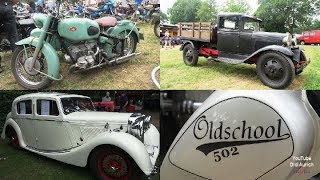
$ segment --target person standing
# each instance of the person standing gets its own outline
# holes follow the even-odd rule
[[[8,33],[8,39],[10,42],[10,47],[13,53],[16,47],[15,43],[18,41],[18,37],[16,20],[15,15],[13,9],[13,5],[19,2],[19,0],[0,0],[0,23],[4,24],[5,32]]]
[[[5,32],[7,33],[9,42],[10,42],[10,47],[13,53],[14,49],[15,51],[16,46],[15,44],[18,40],[18,35],[16,21],[15,15],[13,9],[13,5],[19,2],[19,0],[0,0],[0,24],[3,24]],[[1,56],[0,58],[0,72],[4,71],[3,70],[1,64]]]
[[[126,112],[126,110],[128,103],[128,98],[125,93],[122,93],[120,97],[120,112]]]
[[[170,34],[168,30],[168,28],[165,32],[165,48],[167,48],[169,46],[171,49],[171,43]]]
[[[102,97],[102,102],[107,102],[111,101],[110,93],[108,92],[106,92],[106,96]]]

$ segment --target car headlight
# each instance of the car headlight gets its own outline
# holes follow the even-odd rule
[[[149,116],[143,115],[139,113],[140,114],[133,114],[129,119],[128,123],[130,126],[130,132],[138,136],[143,137],[143,134],[150,128],[151,120],[151,116]]]

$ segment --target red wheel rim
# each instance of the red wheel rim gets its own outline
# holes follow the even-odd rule
[[[15,131],[12,131],[10,135],[10,144],[15,147],[19,147],[20,146],[19,143],[18,137]]]
[[[115,152],[103,152],[98,155],[96,163],[99,175],[104,179],[111,180],[128,180],[131,173],[131,168],[129,163],[128,158],[124,157],[120,154]]]

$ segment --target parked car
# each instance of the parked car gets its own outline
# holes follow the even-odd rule
[[[92,101],[89,97],[78,95],[73,95],[58,93],[34,93],[17,97],[12,104],[12,110],[7,116],[3,131],[1,135],[2,139],[8,138],[11,145],[66,163],[82,167],[89,166],[98,179],[130,179],[133,177],[138,178],[144,174],[149,177],[154,174],[156,170],[155,163],[159,153],[159,132],[151,123],[151,117],[142,114],[107,112],[97,112],[93,107]]]
[[[320,30],[312,30],[308,31],[305,31],[301,34],[303,35],[299,37],[299,41],[301,45],[308,44],[320,44]]]
[[[306,180],[320,172],[320,140],[320,117],[320,91],[279,91],[273,90],[263,91],[215,91],[202,103],[181,99],[183,92],[170,92],[162,102],[161,114],[167,114],[168,118],[162,126],[161,131],[170,133],[167,129],[174,129],[178,126],[179,130],[166,154],[161,166],[160,173],[161,179],[187,180],[201,179],[244,180],[251,180],[255,179],[264,180],[282,179],[291,180]],[[195,111],[188,119],[181,128],[179,122],[187,113]],[[169,140],[167,133],[161,133],[162,151],[166,148],[162,146]],[[192,96],[196,98],[203,96],[203,92],[187,92],[189,97]],[[318,175],[311,179],[320,179]]]
[[[309,62],[301,48],[295,44],[296,41],[290,33],[260,32],[260,25],[262,21],[258,18],[238,13],[225,13],[218,15],[218,24],[216,28],[210,23],[197,22],[185,23],[179,23],[179,28],[178,35],[185,41],[180,50],[183,51],[183,59],[186,65],[195,66],[198,62],[198,57],[200,56],[231,64],[239,64],[241,63],[256,64],[256,69],[260,80],[266,85],[272,88],[281,89],[288,87],[291,83],[296,75],[302,73],[303,69],[307,66]]]

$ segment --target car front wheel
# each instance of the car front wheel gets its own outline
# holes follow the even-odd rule
[[[140,172],[140,169],[136,168],[135,162],[131,159],[129,155],[122,150],[116,147],[110,146],[106,146],[96,149],[92,154],[90,160],[90,166],[91,170],[96,174],[97,179],[112,180],[128,180],[133,178],[131,177],[137,176],[138,172]]]
[[[193,48],[191,44],[186,45],[183,49],[183,59],[185,64],[190,66],[194,66],[197,65],[198,61],[198,52]]]
[[[264,84],[272,88],[277,89],[283,89],[289,86],[292,82],[295,76],[295,70],[294,66],[292,62],[287,56],[274,52],[268,52],[266,53],[261,55],[258,60],[257,63],[256,67],[259,78],[263,83]]]

